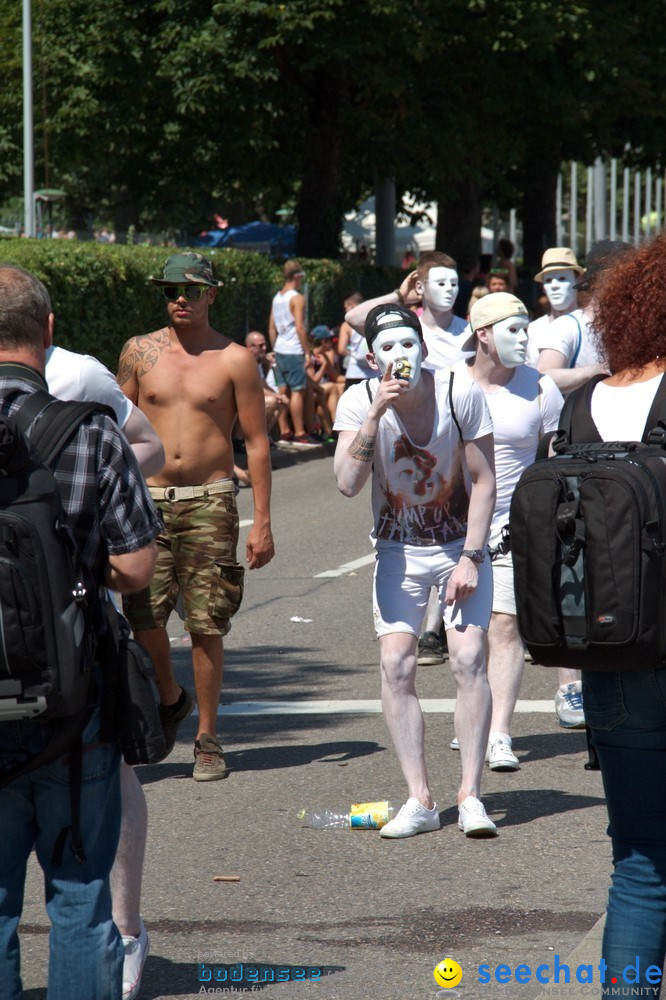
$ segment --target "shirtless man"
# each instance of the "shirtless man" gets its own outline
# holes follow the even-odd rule
[[[179,253],[167,259],[162,277],[150,279],[162,289],[167,302],[168,326],[147,335],[130,338],[121,352],[118,380],[123,391],[150,419],[166,450],[166,462],[161,472],[148,480],[151,493],[162,513],[167,530],[158,539],[157,569],[150,588],[127,601],[126,612],[139,642],[147,649],[155,663],[163,723],[169,749],[174,746],[178,724],[192,712],[192,698],[175,683],[166,624],[180,592],[183,598],[186,629],[191,633],[194,680],[199,712],[193,778],[200,781],[222,779],[229,773],[215,732],[223,669],[223,637],[242,600],[244,570],[237,562],[238,517],[235,500],[231,430],[238,416],[244,431],[254,504],[254,521],[245,545],[249,569],[265,566],[275,555],[270,523],[270,450],[265,428],[263,392],[257,366],[250,353],[210,327],[208,313],[220,283],[214,279],[211,264],[198,253]]]

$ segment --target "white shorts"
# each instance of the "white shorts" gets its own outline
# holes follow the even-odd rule
[[[431,589],[437,587],[446,629],[474,626],[487,630],[492,606],[492,573],[488,556],[479,567],[479,581],[476,590],[466,598],[449,606],[445,602],[445,592],[449,577],[458,563],[463,546],[463,541],[445,546],[377,546],[377,560],[375,566],[373,593],[373,609],[375,629],[378,636],[399,632],[412,634],[418,637]]]
[[[492,609],[493,613],[502,613],[517,616],[517,611],[515,597],[513,567],[512,554],[509,552],[504,554],[497,554],[491,563],[493,580],[493,594]],[[501,532],[498,532],[490,537],[489,548],[495,548],[501,541]]]

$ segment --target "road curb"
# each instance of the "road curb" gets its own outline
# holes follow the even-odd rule
[[[596,996],[600,991],[599,972],[598,968],[601,957],[601,949],[605,918],[605,912],[591,929],[561,964],[566,964],[570,971],[570,984],[552,983],[539,993],[535,1000],[557,1000],[562,996],[566,996],[566,1000],[589,1000],[593,987],[597,991]],[[578,983],[575,974],[575,969],[582,965],[592,967],[593,973],[593,983]]]

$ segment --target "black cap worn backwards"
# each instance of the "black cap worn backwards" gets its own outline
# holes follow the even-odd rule
[[[420,342],[424,341],[421,324],[417,315],[405,306],[389,304],[381,304],[372,308],[366,316],[364,331],[369,350],[373,350],[372,344],[377,335],[382,331],[393,328],[409,328],[414,330],[418,336]]]

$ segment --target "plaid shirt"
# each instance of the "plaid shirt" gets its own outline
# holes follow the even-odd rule
[[[96,590],[102,582],[108,555],[130,553],[146,546],[162,531],[162,522],[149,494],[131,448],[110,416],[94,414],[83,423],[70,441],[62,450],[54,466],[54,473],[60,489],[62,503],[80,551],[87,586]],[[26,396],[38,389],[46,389],[46,383],[36,371],[26,368],[26,378],[0,375],[0,414],[10,416],[18,409]]]

